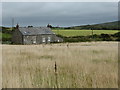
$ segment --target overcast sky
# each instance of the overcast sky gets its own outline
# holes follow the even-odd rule
[[[14,18],[15,24],[18,23],[19,23],[20,26],[26,26],[30,25],[37,26],[46,26],[48,23],[54,26],[58,26],[56,25],[63,26],[74,26],[78,25],[91,24],[109,22],[118,20],[118,3],[116,2],[75,2],[77,3],[71,2],[55,2],[57,3],[51,2],[14,2],[3,2],[2,5],[2,25],[5,26],[11,26],[12,24],[12,18]]]

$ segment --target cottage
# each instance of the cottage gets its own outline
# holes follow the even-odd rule
[[[63,39],[59,37],[56,36],[55,33],[53,33],[51,29],[47,27],[19,27],[19,25],[16,25],[16,29],[13,31],[12,42],[12,43],[19,44],[40,44],[45,43],[45,44],[53,42],[63,42]]]

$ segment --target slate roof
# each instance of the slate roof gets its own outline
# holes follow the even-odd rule
[[[50,28],[46,27],[19,27],[19,31],[24,35],[33,35],[46,34],[54,34],[51,30]]]

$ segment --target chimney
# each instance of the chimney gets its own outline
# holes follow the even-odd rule
[[[17,29],[19,29],[19,25],[17,23],[16,28]]]

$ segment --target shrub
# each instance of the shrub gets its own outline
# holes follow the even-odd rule
[[[114,37],[120,37],[120,32],[113,34]]]

